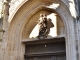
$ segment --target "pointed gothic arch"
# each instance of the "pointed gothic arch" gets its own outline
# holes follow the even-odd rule
[[[54,1],[54,2],[51,0],[48,2],[50,3],[46,3],[43,1],[42,3],[42,0],[40,4],[40,0],[38,3],[38,0],[36,4],[33,3],[36,1],[34,1],[27,3],[27,2],[20,7],[20,8],[16,13],[11,21],[10,25],[9,26],[9,31],[10,31],[8,36],[9,38],[9,42],[11,43],[8,43],[12,46],[9,48],[13,51],[10,52],[17,51],[18,51],[19,54],[16,55],[19,55],[17,58],[25,54],[24,53],[23,50],[24,52],[24,47],[22,43],[22,37],[23,29],[24,29],[26,24],[33,15],[38,11],[45,8],[47,9],[45,6],[49,5],[55,2],[55,3],[59,3],[61,5],[56,9],[50,8],[53,10],[57,12],[61,18],[64,24],[65,28],[65,34],[66,48],[66,54],[67,60],[76,60],[76,47],[75,43],[74,30],[71,29],[74,29],[73,19],[69,12],[68,8],[61,2],[57,1]],[[32,5],[33,6],[30,5],[31,3]],[[23,59],[22,56],[21,58]]]

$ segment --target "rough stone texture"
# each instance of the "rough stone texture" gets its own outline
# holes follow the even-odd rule
[[[14,14],[10,14],[8,17],[7,12],[5,12],[4,11],[3,27],[3,28],[5,31],[3,35],[3,39],[0,43],[0,60],[24,60],[25,47],[23,43],[22,45],[22,41],[25,40],[27,40],[31,31],[35,25],[36,25],[35,22],[32,22],[36,20],[36,16],[38,16],[41,10],[46,9],[43,12],[45,11],[47,13],[51,13],[47,11],[53,11],[58,14],[59,17],[57,17],[61,19],[58,21],[63,21],[61,22],[62,24],[62,25],[60,24],[64,31],[64,34],[63,34],[65,38],[66,46],[66,60],[79,60],[80,58],[80,30],[79,32],[80,28],[80,21],[77,22],[76,18],[71,14],[74,14],[76,16],[69,8],[70,6],[68,2],[69,1],[71,1],[73,3],[75,2],[72,0],[64,0],[66,1],[62,0],[24,0],[26,1],[22,0],[24,1],[20,0],[16,0],[17,4],[18,3],[20,4],[18,5],[17,5],[13,12]],[[60,6],[55,9],[53,5],[53,3],[55,3],[60,4],[58,5]],[[5,5],[5,9],[6,7],[5,11],[8,11],[7,10],[9,7]],[[72,4],[71,5],[73,8],[76,6]],[[24,35],[24,33],[27,33],[27,35]],[[27,29],[27,31],[23,31],[26,29]],[[76,12],[75,8],[74,11],[76,13]],[[30,25],[33,24],[34,26]],[[14,5],[14,4],[15,3],[11,4]],[[34,20],[32,19],[33,17],[34,19]],[[52,5],[51,7],[49,6]],[[76,24],[75,22],[76,19]],[[16,1],[14,0],[12,0],[14,1]],[[78,26],[77,24],[78,22]],[[76,42],[77,41],[79,42]]]
[[[3,6],[3,2],[4,1],[0,0],[0,19],[2,16],[2,12]]]

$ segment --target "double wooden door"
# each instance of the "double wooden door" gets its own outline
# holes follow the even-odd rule
[[[26,60],[66,60],[66,52],[65,45],[65,41],[59,41],[61,42],[55,41],[57,42],[51,42],[39,43],[35,44],[37,43],[33,44],[26,45],[25,49],[26,47],[25,52],[25,57],[24,55],[25,59]]]

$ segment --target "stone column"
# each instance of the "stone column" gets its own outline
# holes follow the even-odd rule
[[[76,0],[75,3],[75,7],[76,5],[75,9],[76,7],[77,17],[75,23],[75,34],[76,40],[76,44],[77,56],[77,60],[80,60],[80,0]]]
[[[10,60],[9,57],[8,42],[8,23],[9,25],[8,21],[9,11],[9,0],[4,0],[3,13],[3,32],[4,30],[3,34],[2,47],[3,51],[2,49],[3,53],[2,54],[3,56],[1,60]]]

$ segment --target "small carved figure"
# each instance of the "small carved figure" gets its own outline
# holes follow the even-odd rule
[[[47,16],[44,14],[40,14],[40,18],[38,22],[39,28],[39,33],[38,38],[43,37],[43,38],[46,37],[47,29]]]
[[[50,18],[48,19],[46,14],[40,14],[40,17],[38,22],[39,30],[39,35],[37,36],[39,40],[40,39],[42,38],[42,39],[47,37],[50,31],[50,28],[54,27],[54,24],[52,23]]]

